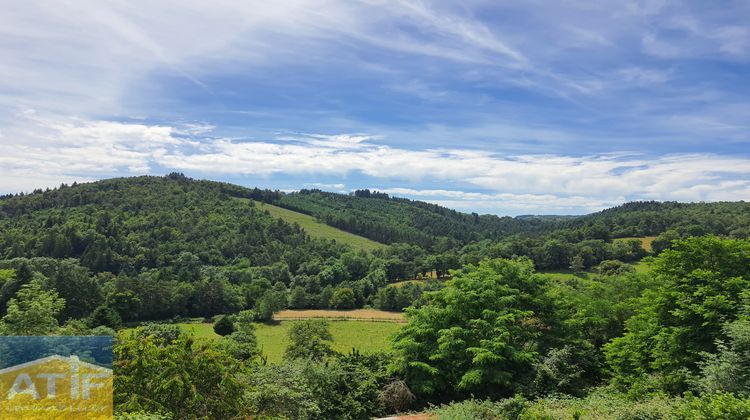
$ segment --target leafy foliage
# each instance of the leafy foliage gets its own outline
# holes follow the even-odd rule
[[[236,373],[243,371],[236,360],[218,348],[205,343],[194,343],[184,334],[169,343],[154,341],[149,334],[136,330],[135,334],[119,333],[115,350],[115,390],[114,399],[117,409],[124,412],[147,412],[171,415],[180,419],[215,418],[233,418],[248,412],[248,408],[244,402],[244,391]]]
[[[33,281],[30,283],[22,286],[15,297],[10,299],[7,306],[7,312],[0,322],[0,332],[4,335],[16,335],[41,336],[55,333],[59,326],[57,317],[65,305],[65,301],[59,297],[55,291],[44,291],[39,282]]]
[[[474,266],[468,266],[456,273],[443,289],[429,293],[423,306],[407,309],[408,325],[398,332],[394,346],[400,352],[395,367],[419,394],[451,393],[455,390],[462,394],[489,395],[506,395],[515,391],[519,381],[530,369],[538,354],[537,340],[541,331],[539,296],[542,290],[543,279],[534,275],[531,262],[527,260],[489,260]]]
[[[607,359],[617,381],[623,384],[632,384],[651,375],[658,375],[658,381],[654,386],[672,392],[679,392],[686,389],[689,377],[697,372],[699,363],[703,354],[715,352],[725,322],[736,320],[741,310],[741,295],[750,285],[750,241],[734,240],[722,240],[712,237],[704,237],[675,242],[672,249],[664,251],[654,262],[654,274],[664,283],[662,287],[645,295],[638,313],[627,321],[625,335],[614,339],[606,347]]]
[[[234,326],[232,321],[226,316],[220,316],[214,324],[213,328],[215,333],[219,335],[224,336],[234,333]]]
[[[327,321],[320,319],[309,319],[295,323],[291,328],[289,332],[289,345],[285,353],[285,359],[298,359],[320,361],[333,353],[330,343],[333,338],[329,330]]]

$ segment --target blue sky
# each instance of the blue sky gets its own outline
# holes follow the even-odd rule
[[[633,200],[713,201],[750,199],[750,2],[614,1],[508,2],[488,1],[442,2],[418,1],[295,1],[275,2],[105,2],[91,1],[57,2],[52,6],[12,1],[0,18],[0,193],[25,191],[67,182],[179,171],[191,176],[284,190],[315,188],[345,192],[364,187],[437,203],[461,210],[513,215],[533,213],[582,214]]]

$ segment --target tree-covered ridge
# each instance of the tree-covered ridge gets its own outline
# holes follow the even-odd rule
[[[100,306],[114,309],[114,315],[99,310],[96,317],[129,320],[158,319],[187,315],[207,316],[244,309],[255,309],[260,318],[268,319],[274,310],[317,308],[348,309],[368,305],[389,310],[402,310],[420,296],[424,286],[396,289],[385,287],[390,281],[448,275],[449,271],[484,259],[528,257],[537,269],[570,269],[575,272],[603,265],[619,271],[619,262],[636,262],[647,254],[638,240],[612,241],[614,235],[660,234],[652,244],[657,255],[678,238],[707,233],[744,237],[749,226],[748,203],[679,204],[675,203],[633,203],[581,218],[503,218],[465,214],[426,203],[390,197],[365,190],[346,195],[307,190],[291,194],[191,179],[177,173],[162,177],[143,177],[114,179],[0,198],[0,268],[5,269],[0,278],[0,310],[28,279],[19,282],[14,273],[24,267],[45,278],[46,288],[58,290],[68,302],[61,319],[88,317]],[[330,216],[365,226],[364,236],[371,236],[382,228],[416,244],[396,243],[368,252],[355,251],[338,242],[311,238],[302,228],[275,218],[262,209],[257,202],[296,203],[325,222]],[[75,294],[78,287],[89,290],[88,297]]]
[[[750,203],[742,201],[734,202],[692,203],[642,201],[627,203],[579,218],[567,221],[565,229],[601,233],[606,232],[609,238],[655,236],[672,229],[682,236],[697,236],[711,234],[741,238],[750,237]]]
[[[260,196],[271,193],[245,189],[215,182],[199,181],[174,176],[170,177],[144,177],[108,180],[58,189],[0,200],[0,258],[28,257],[79,258],[82,264],[96,272],[137,272],[146,268],[173,267],[182,258],[181,265],[190,265],[190,259],[196,259],[196,264],[221,266],[235,263],[240,259],[255,267],[278,262],[283,254],[316,255],[324,259],[342,252],[338,247],[309,239],[301,229],[274,218],[259,210],[252,203],[232,200],[231,196]]]
[[[300,212],[312,215],[329,225],[384,243],[408,243],[439,252],[484,240],[502,242],[516,235],[526,239],[559,239],[572,244],[587,240],[610,240],[614,238],[654,236],[669,232],[667,240],[683,237],[710,234],[743,238],[750,236],[750,203],[740,202],[693,203],[659,202],[632,202],[599,212],[577,217],[537,216],[504,217],[463,213],[434,204],[390,196],[384,193],[359,190],[349,195],[312,190],[302,190],[295,193],[279,195],[275,204]]]
[[[259,318],[268,319],[273,312],[291,304],[297,307],[362,306],[386,281],[386,269],[382,260],[328,240],[310,238],[298,225],[289,224],[259,209],[254,200],[235,200],[236,197],[272,200],[273,192],[247,189],[219,183],[192,180],[178,174],[165,177],[142,177],[110,180],[3,198],[0,202],[0,266],[3,270],[0,280],[0,312],[5,312],[7,302],[25,285],[37,278],[44,289],[57,291],[67,303],[59,317],[61,321],[76,319],[120,319],[127,321],[171,318],[177,316],[208,316],[253,308]],[[334,300],[337,295],[351,298]]]
[[[466,214],[434,204],[402,198],[391,197],[386,194],[364,190],[355,191],[351,196],[315,190],[302,190],[296,193],[282,195],[279,200],[279,205],[301,212],[313,215],[328,224],[384,243],[412,243],[426,248],[454,246],[488,238],[497,238],[516,233],[537,231],[545,227],[550,223],[540,219],[520,219],[490,215]]]

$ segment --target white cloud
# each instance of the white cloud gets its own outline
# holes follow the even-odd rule
[[[304,186],[310,188],[315,188],[330,191],[334,191],[343,193],[348,192],[346,189],[346,185],[341,183],[332,184],[326,183],[319,183],[305,183]]]
[[[178,133],[196,132],[195,128],[75,119],[53,119],[28,111],[23,114],[34,122],[36,129],[31,132],[13,132],[15,142],[0,144],[0,165],[7,175],[0,186],[3,191],[17,191],[29,183],[17,184],[18,177],[39,178],[41,184],[48,184],[49,179],[87,179],[117,175],[148,173],[155,167],[208,176],[305,176],[344,177],[359,173],[376,180],[413,185],[437,184],[460,185],[480,192],[466,192],[443,189],[389,189],[385,191],[419,197],[426,197],[461,208],[482,203],[486,206],[503,204],[505,208],[577,208],[591,210],[629,200],[642,199],[702,201],[750,199],[750,158],[704,154],[686,154],[651,157],[629,154],[569,156],[557,155],[511,155],[456,148],[410,150],[377,143],[379,137],[365,134],[313,135],[295,135],[280,141],[241,141],[203,136],[186,137]],[[345,188],[344,183],[307,183],[339,191]]]
[[[589,150],[621,150],[640,140],[638,150],[672,150],[672,146],[710,141],[734,146],[748,142],[748,98],[679,60],[698,58],[738,63],[748,59],[750,36],[745,20],[747,5],[705,10],[701,2],[636,1],[599,3],[573,0],[554,5],[548,2],[443,2],[300,0],[277,2],[212,2],[180,1],[115,3],[85,0],[48,6],[31,2],[10,2],[0,15],[0,162],[2,191],[16,191],[73,180],[145,173],[164,168],[214,175],[324,175],[330,177],[358,174],[411,186],[451,184],[484,191],[488,196],[462,196],[446,191],[436,198],[448,203],[520,203],[555,202],[587,209],[618,201],[642,198],[691,200],[748,199],[748,158],[707,154],[602,155]],[[412,95],[420,101],[440,103],[439,116],[419,103],[405,104],[404,111],[420,115],[361,117],[368,107],[346,114],[352,96],[329,95],[331,117],[314,126],[286,123],[294,114],[257,108],[253,98],[241,101],[246,110],[227,109],[257,121],[275,119],[262,129],[344,132],[349,134],[297,134],[251,141],[211,137],[216,127],[180,108],[189,99],[169,97],[161,78],[179,77],[218,98],[211,78],[228,74],[272,77],[300,65],[299,75],[333,74],[360,84],[376,97],[380,88]],[[556,104],[557,96],[567,99],[577,112]],[[300,100],[293,88],[284,105]],[[124,120],[123,115],[143,115],[143,121]],[[529,93],[535,98],[525,103],[514,99]],[[670,145],[651,149],[653,139]],[[310,80],[304,77],[288,82],[303,85]],[[190,123],[148,123],[173,119]],[[678,150],[709,150],[706,145]],[[400,147],[384,140],[398,138]],[[282,102],[284,83],[277,89]],[[234,135],[246,128],[233,126]],[[383,137],[358,132],[383,133]]]
[[[180,130],[170,126],[141,124],[73,118],[42,116],[32,109],[25,109],[17,114],[18,123],[8,129],[7,136],[0,144],[0,167],[4,175],[0,181],[0,190],[18,192],[40,187],[58,185],[62,182],[83,181],[114,175],[121,176],[148,173],[157,158],[167,153],[168,149],[191,144],[190,139],[176,136]]]

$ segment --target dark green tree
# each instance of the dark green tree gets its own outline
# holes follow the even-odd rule
[[[354,292],[351,288],[339,288],[334,291],[330,301],[330,307],[337,309],[353,309],[356,304],[356,300]]]
[[[332,336],[327,321],[320,319],[309,319],[294,323],[289,332],[289,344],[284,355],[284,359],[303,359],[307,360],[320,361],[334,353],[331,347]]]
[[[420,307],[407,309],[408,324],[396,335],[394,347],[397,352],[394,368],[405,377],[410,387],[420,394],[448,396],[473,394],[479,396],[508,395],[518,390],[538,356],[536,341],[540,333],[536,301],[542,290],[542,280],[534,274],[531,260],[488,260],[474,266],[468,266],[456,273],[443,289],[425,294],[425,303]]]
[[[118,312],[106,305],[101,305],[94,310],[89,318],[88,324],[92,328],[100,326],[105,326],[114,329],[121,328],[122,320]]]
[[[214,324],[213,329],[215,333],[222,336],[226,336],[234,332],[234,325],[229,316],[220,316]]]

